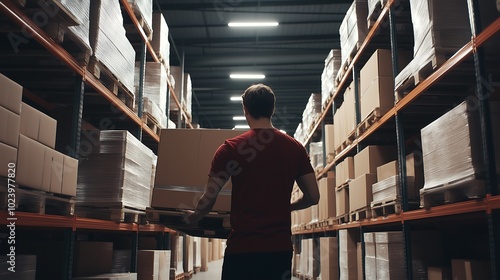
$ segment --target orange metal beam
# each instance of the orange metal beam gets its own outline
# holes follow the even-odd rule
[[[73,228],[74,220],[73,216],[62,216],[42,214],[22,212],[16,211],[14,216],[9,216],[7,210],[0,210],[0,224],[7,224],[10,222],[7,218],[18,218],[15,221],[16,226],[48,227],[67,228]]]
[[[403,221],[415,220],[446,216],[476,212],[485,211],[487,210],[487,202],[484,198],[480,200],[473,200],[432,207],[429,209],[421,209],[402,213],[402,217]]]

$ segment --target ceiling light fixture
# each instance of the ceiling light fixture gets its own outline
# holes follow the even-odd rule
[[[242,73],[238,74],[230,74],[230,78],[235,79],[264,79],[265,77],[265,75],[263,74],[255,74],[245,73]]]
[[[277,22],[232,22],[228,23],[229,28],[230,27],[275,27],[279,25],[279,23]]]
[[[233,120],[238,121],[246,120],[245,116],[235,116],[234,115]]]
[[[234,129],[249,129],[250,128],[249,125],[235,125]]]
[[[234,101],[242,101],[242,97],[240,96],[233,96],[229,98],[231,99],[229,100]]]

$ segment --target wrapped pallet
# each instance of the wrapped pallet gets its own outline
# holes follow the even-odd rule
[[[335,79],[339,70],[341,66],[341,50],[337,49],[331,49],[325,61],[325,66],[321,76],[322,88],[322,106],[325,107],[328,102],[335,91]]]
[[[320,255],[320,278],[324,280],[338,280],[338,241],[336,237],[322,237],[319,239]]]
[[[165,67],[168,74],[170,74],[170,59],[169,61],[170,53],[170,43],[168,39],[169,35],[169,29],[165,19],[162,13],[155,12],[157,13],[153,13],[152,21],[153,25],[153,36],[151,44],[156,54]]]
[[[368,233],[364,233],[365,258],[365,279],[377,279],[376,253],[375,238],[375,233],[371,232],[366,232]]]
[[[478,110],[470,105],[470,103],[464,101],[456,107],[445,114],[421,130],[424,173],[425,184],[421,193],[425,193],[429,190],[443,187],[448,188],[456,187],[466,184],[471,192],[476,196],[485,194],[484,188],[471,189],[475,185],[483,186],[482,181],[485,177],[485,167],[482,148],[479,115]],[[500,129],[498,125],[493,125],[492,130],[496,146],[494,155],[496,162],[500,162],[500,153],[497,148],[500,141]],[[500,114],[500,109],[497,102],[490,105],[491,111],[491,118],[494,120],[499,118]],[[500,165],[497,164],[497,174],[500,174]]]
[[[90,52],[92,50],[89,39],[90,17],[90,0],[60,0],[61,5],[71,12],[76,19],[78,20],[79,24],[75,26],[68,26],[68,34],[83,47]]]
[[[321,114],[321,94],[312,93],[310,96],[303,112],[302,119],[302,125],[303,131],[306,135],[310,133],[317,117]]]
[[[77,205],[84,206],[89,206],[112,207],[118,205],[143,210],[150,205],[151,170],[152,158],[152,151],[127,131],[110,131],[100,131],[99,145],[86,159],[81,159],[81,163],[79,167],[78,182],[76,201]]]
[[[152,29],[152,21],[153,5],[153,1],[151,0],[128,0],[128,2],[132,7],[135,13],[138,14],[139,18],[140,18],[144,28],[149,31],[153,30]]]
[[[354,92],[354,83],[351,83],[346,89],[344,93],[344,100],[340,107],[336,110],[334,117],[334,145],[335,149],[340,149],[343,143],[345,143],[348,138],[352,139],[354,135],[355,129],[357,124],[356,121],[355,95]]]
[[[376,250],[376,279],[389,279],[387,280],[406,279],[404,248],[404,238],[402,232],[374,232]],[[374,278],[366,278],[370,280]]]
[[[341,52],[342,66],[348,63],[353,54],[355,54],[362,43],[366,37],[367,33],[367,12],[368,14],[367,0],[355,0],[347,11],[345,16],[339,28]]]
[[[339,245],[339,255],[340,277],[341,280],[357,280],[357,241],[349,231],[344,229],[338,231]]]
[[[133,47],[126,36],[126,32],[123,23],[123,19],[119,0],[96,0],[91,2],[90,25],[90,42],[93,52],[93,58],[100,64],[108,69],[113,75],[130,93],[134,94],[134,78],[135,56],[135,51]]]
[[[167,127],[166,107],[168,90],[167,77],[167,73],[163,64],[155,62],[147,62],[145,68],[143,98],[143,112],[147,114],[151,117],[163,128]],[[138,91],[139,87],[140,67],[140,63],[138,61],[135,67],[135,86]]]
[[[367,3],[368,12],[367,13],[367,19],[373,18],[377,15],[376,10],[377,12],[377,7],[385,2],[384,0],[368,0]]]
[[[440,66],[446,58],[443,55],[453,54],[470,40],[471,34],[467,4],[467,1],[439,0],[410,0],[411,15],[413,26],[414,39],[413,60],[395,77],[395,88],[397,89],[410,77],[416,74],[429,64],[432,64],[432,68]]]

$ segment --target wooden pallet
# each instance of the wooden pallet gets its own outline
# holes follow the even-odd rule
[[[356,138],[356,129],[354,129],[339,146],[335,148],[335,155],[337,155],[339,154],[353,143]]]
[[[155,118],[148,113],[144,112],[143,111],[142,119],[144,122],[155,134],[160,135],[161,129],[161,127]]]
[[[364,120],[360,122],[356,128],[356,132],[358,137],[367,131],[375,122],[379,120],[382,116],[381,107],[377,107],[372,110],[372,111]]]
[[[135,223],[138,224],[145,220],[145,211],[136,209],[129,207],[124,206],[118,207],[117,206],[103,207],[85,206],[77,205],[75,209],[76,215],[80,217],[97,219],[106,220],[117,222]]]
[[[387,1],[388,0],[380,0],[382,1],[377,1],[376,5],[372,13],[368,15],[367,20],[367,25],[369,31],[373,26],[379,17],[381,13],[382,9],[385,5]]]
[[[351,222],[356,221],[358,221],[371,218],[371,214],[372,214],[371,210],[369,206],[362,208],[355,211],[351,211],[350,215],[349,213],[349,218]]]
[[[185,272],[184,273],[184,279],[190,279],[192,278],[194,274],[194,269],[193,271]]]
[[[456,181],[440,186],[434,187],[430,189],[420,189],[420,207],[427,209],[434,206],[439,205],[454,203],[462,201],[476,199],[485,197],[486,193],[486,185],[484,180],[467,178],[465,179]]]
[[[201,272],[201,267],[194,267],[194,272],[195,274]]]
[[[387,216],[391,214],[397,214],[401,213],[402,209],[401,199],[391,199],[391,200],[372,202],[371,205],[371,214],[373,218],[384,216]]]
[[[18,186],[15,187],[15,197],[9,196],[9,190],[5,184],[0,184],[0,209],[11,209],[12,204],[14,204],[15,211],[43,214],[59,215],[64,216],[70,216],[74,214],[75,208],[75,201],[73,197],[60,194],[56,194],[44,191]]]
[[[337,224],[337,220],[336,217],[333,217],[326,219],[322,221],[318,222],[318,227],[320,228],[324,228]]]
[[[395,86],[395,92],[396,102],[399,102],[403,97],[414,89],[418,84],[424,80],[446,61],[451,54],[446,55],[444,51],[440,52],[436,51],[436,54],[426,63],[422,65],[420,69],[413,73],[409,74],[409,76],[404,79],[400,84]]]
[[[153,32],[152,27],[148,25],[140,12],[140,10],[136,2],[130,4],[130,5],[140,25],[147,37],[148,41],[150,41],[152,40]],[[152,24],[152,23],[153,22],[149,23]]]
[[[92,56],[89,63],[87,67],[90,73],[100,80],[106,87],[109,90],[114,94],[128,107],[133,111],[135,107],[135,94],[126,88],[113,73],[94,56]]]
[[[350,219],[349,214],[345,214],[340,216],[335,217],[335,219],[336,223],[340,225],[341,224],[349,223]]]

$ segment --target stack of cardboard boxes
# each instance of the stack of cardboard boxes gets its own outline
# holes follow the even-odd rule
[[[344,229],[338,231],[339,245],[339,257],[340,275],[340,279],[357,280],[358,276],[357,251],[357,244],[358,240],[356,239],[354,234],[348,230]]]
[[[322,108],[325,108],[328,103],[335,92],[335,79],[339,70],[341,66],[341,51],[338,49],[332,49],[325,60],[325,64],[324,69],[322,73],[321,79],[322,85]]]
[[[325,280],[337,280],[338,278],[339,264],[338,266],[339,261],[338,256],[338,239],[335,237],[322,237],[319,239],[320,261],[320,278],[318,279]]]
[[[318,221],[320,222],[336,217],[336,212],[335,181],[335,177],[334,172],[327,172],[327,177],[321,178],[318,183],[318,186],[320,195],[320,199],[318,205]]]
[[[345,141],[349,139],[353,140],[357,123],[356,122],[355,93],[354,88],[354,83],[352,83],[345,89],[344,96],[344,100],[340,107],[336,111],[334,115],[334,149],[340,152],[344,147],[345,149],[345,144],[349,143]]]
[[[354,169],[354,161],[353,157],[347,157],[335,167],[335,186],[336,208],[336,217],[343,217],[349,214],[349,182],[355,178]]]

